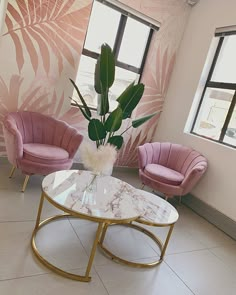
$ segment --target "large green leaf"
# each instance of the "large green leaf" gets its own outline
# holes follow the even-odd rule
[[[86,119],[90,121],[91,119],[91,117],[89,117],[79,103],[74,99],[70,97],[70,98],[79,108],[82,113]]]
[[[103,89],[107,89],[111,87],[114,81],[115,73],[115,58],[113,53],[109,45],[105,43],[105,44],[102,45],[101,50],[100,61],[99,72],[97,73],[100,77],[101,84]]]
[[[123,119],[129,118],[131,116],[132,112],[139,102],[143,94],[144,90],[144,84],[141,83],[141,84],[134,85],[134,83],[131,83],[126,89],[117,100],[119,102],[123,112]]]
[[[133,92],[134,82],[132,82],[122,93],[116,100],[119,102],[122,108],[124,107],[127,101],[127,98],[131,96]]]
[[[97,94],[97,111],[98,115],[102,116],[108,113],[109,111],[109,105],[108,92],[108,88],[107,91],[103,92],[101,93],[103,94]]]
[[[100,75],[100,55],[97,60],[95,68],[94,81],[94,85],[95,91],[99,94],[103,93],[102,92],[101,84]]]
[[[117,136],[110,137],[108,141],[108,143],[109,143],[117,147],[117,149],[120,149],[123,143],[123,137],[121,135],[117,135]]]
[[[90,139],[94,141],[100,140],[105,138],[106,136],[106,131],[103,124],[97,119],[91,119],[88,126],[88,134]]]
[[[70,80],[71,82],[74,87],[75,88],[78,95],[79,96],[84,108],[84,110],[83,115],[84,113],[85,112],[87,116],[86,118],[89,117],[89,118],[91,117],[91,113],[90,110],[87,105],[77,86],[73,80],[71,78]]]
[[[116,131],[120,128],[122,121],[123,113],[121,108],[119,107],[117,107],[108,117],[104,125],[105,129],[110,132],[114,132]]]
[[[115,60],[114,55],[111,49],[108,44],[103,44],[101,48],[101,53],[97,61],[95,69],[95,74],[94,79],[95,89],[97,93],[101,95],[100,96],[98,95],[98,106],[97,110],[99,115],[102,116],[108,113],[109,111],[109,96],[108,98],[109,89],[112,85],[114,81],[115,73]]]
[[[134,120],[133,119],[132,124],[133,128],[136,128],[143,124],[149,120],[157,114],[158,112],[151,114]]]

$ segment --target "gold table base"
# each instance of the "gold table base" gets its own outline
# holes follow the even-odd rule
[[[174,224],[171,225],[164,244],[163,244],[161,240],[157,237],[150,231],[142,227],[142,226],[131,223],[126,223],[128,224],[121,224],[124,226],[130,227],[143,233],[150,237],[155,243],[159,248],[161,252],[160,258],[159,259],[152,262],[144,263],[140,263],[127,260],[124,259],[115,255],[103,245],[104,240],[108,225],[105,225],[103,229],[101,239],[98,243],[99,247],[113,260],[117,262],[119,262],[129,266],[140,268],[148,268],[153,267],[161,263],[163,260],[168,243],[174,226]],[[120,225],[118,224],[112,224],[109,226]]]
[[[31,244],[33,252],[40,261],[43,264],[54,272],[67,278],[84,282],[89,282],[92,278],[89,276],[95,255],[97,247],[98,246],[109,256],[115,261],[117,261],[133,267],[144,267],[146,268],[155,266],[161,263],[163,259],[170,238],[174,225],[175,224],[167,225],[162,225],[150,224],[138,219],[134,219],[124,220],[115,223],[110,220],[97,220],[94,218],[83,218],[82,216],[73,214],[68,210],[57,204],[48,198],[46,194],[42,193],[40,201],[36,223],[33,233],[32,232]],[[98,223],[96,234],[88,262],[86,270],[84,275],[77,275],[73,273],[67,272],[57,267],[44,258],[40,253],[35,241],[38,232],[42,227],[51,222],[66,217],[71,217],[87,219]],[[160,259],[149,263],[139,263],[123,259],[115,255],[104,246],[103,244],[108,227],[115,225],[122,225],[130,227],[142,232],[150,237],[157,245],[161,251]],[[144,228],[138,225],[132,223],[133,220],[137,222],[155,226],[171,226],[168,233],[164,245],[162,241],[151,232]],[[62,210],[66,213],[50,217],[41,222],[40,221],[41,214],[43,206],[44,198],[45,198],[56,207]]]
[[[84,282],[88,282],[92,279],[89,275],[92,265],[96,250],[99,238],[101,234],[103,226],[103,223],[99,223],[96,235],[92,249],[90,255],[85,275],[78,275],[68,272],[65,271],[57,267],[45,259],[40,253],[36,245],[35,239],[36,237],[37,232],[45,225],[51,222],[52,221],[62,218],[69,217],[73,217],[72,215],[66,214],[60,214],[62,215],[57,215],[49,218],[43,221],[34,229],[31,240],[31,245],[34,253],[39,260],[47,267],[56,273],[68,278]]]

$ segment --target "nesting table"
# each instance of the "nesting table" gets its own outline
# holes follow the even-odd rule
[[[90,171],[72,170],[66,170],[53,173],[45,177],[42,183],[42,192],[35,227],[32,235],[31,244],[33,251],[36,256],[44,265],[60,275],[76,280],[89,282],[91,280],[90,273],[97,246],[114,260],[135,267],[152,267],[160,263],[163,259],[174,225],[178,219],[178,214],[175,208],[170,204],[156,195],[137,189],[122,180],[109,176],[103,176],[95,177]],[[67,217],[72,217],[89,220],[97,223],[98,225],[85,274],[79,275],[67,272],[57,267],[48,261],[41,255],[36,243],[36,235],[41,228],[52,221]],[[158,260],[147,263],[138,263],[131,261],[125,260],[113,254],[111,249],[107,249],[104,244],[107,228],[116,225],[124,225],[140,231],[149,236],[157,245],[160,249],[161,253]],[[43,205],[45,199],[55,207],[62,210],[63,214],[53,216],[40,222]],[[142,224],[161,227],[168,226],[169,230],[164,243],[150,231],[146,227],[140,226]],[[96,180],[95,190],[91,190],[91,182],[93,185]]]

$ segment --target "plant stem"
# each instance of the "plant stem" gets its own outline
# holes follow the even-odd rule
[[[120,135],[122,135],[132,127],[132,125],[130,125],[127,129],[123,131]]]

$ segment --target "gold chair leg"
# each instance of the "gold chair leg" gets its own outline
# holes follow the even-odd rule
[[[13,165],[9,175],[9,178],[12,178],[14,173],[16,169],[15,165],[14,167]]]
[[[143,184],[141,185],[141,189],[142,191],[145,186],[145,184]]]
[[[23,185],[22,190],[23,193],[25,190],[30,177],[29,175],[26,175]]]

